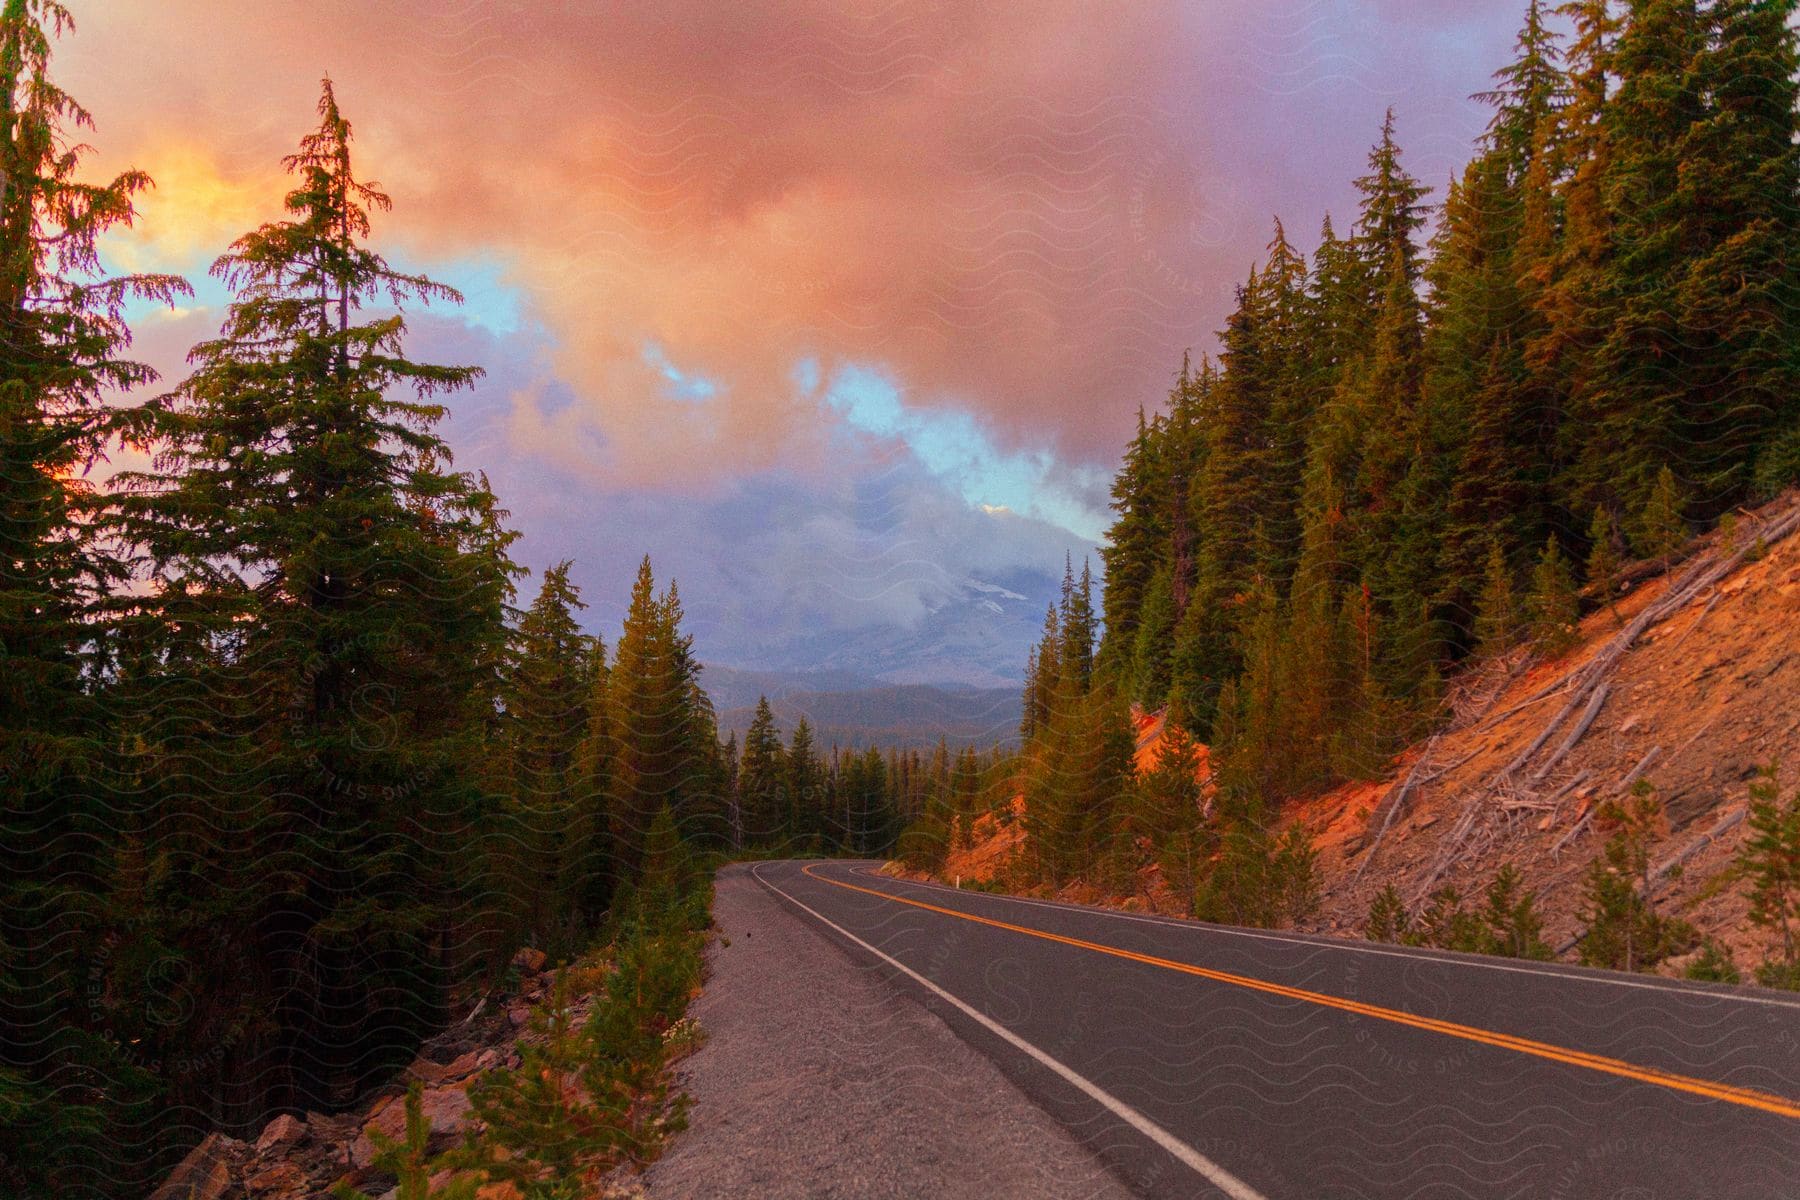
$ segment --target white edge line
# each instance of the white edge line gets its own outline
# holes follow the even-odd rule
[[[1339,952],[1423,962],[1657,992],[1669,995],[1800,1010],[1800,1000],[1683,986],[1684,981],[1672,979],[1635,979],[1622,973],[1577,969],[1565,964],[1559,969],[1492,962],[1476,956],[1448,956],[1363,943],[1327,935],[1285,936],[1195,921],[1184,921],[1131,913],[1104,908],[988,892],[968,892],[941,884],[882,875],[888,882],[981,897],[1036,907],[1095,915],[1202,934],[1213,934]]]
[[[751,867],[751,874],[760,884],[939,997],[988,1031],[1045,1066],[1110,1111],[1235,1200],[1268,1200],[1260,1193],[1141,1113],[1083,1076],[897,960],[859,938],[762,877],[759,863]]]

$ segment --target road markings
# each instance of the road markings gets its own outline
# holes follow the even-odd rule
[[[1474,1042],[1800,1120],[1800,1102],[1770,1093],[1681,1075],[1608,1057],[1470,1026],[1171,960],[971,914],[818,875],[810,865],[802,873],[818,882],[984,925],[1217,982]]]
[[[952,1006],[985,1029],[1057,1074],[1107,1109],[1234,1200],[1268,1200],[1265,1196],[1134,1108],[947,991],[764,879],[759,863],[750,870],[759,883]]]
[[[1560,969],[1492,961],[1469,955],[1453,956],[1329,937],[1284,935],[1220,925],[1124,912],[1094,906],[993,893],[982,893],[995,900],[1191,932],[1305,947],[1332,952],[1386,957],[1466,968],[1546,977],[1573,982],[1654,992],[1727,1003],[1800,1010],[1800,999],[1696,988],[1669,979],[1638,979],[1615,972]],[[886,877],[891,883],[922,889],[958,892],[966,897],[968,891],[901,877]],[[859,866],[855,872],[867,876],[872,869]]]

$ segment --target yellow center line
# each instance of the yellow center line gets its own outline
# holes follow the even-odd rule
[[[802,872],[819,882],[975,923],[1258,992],[1278,996],[1604,1073],[1800,1120],[1800,1103],[1774,1094],[1683,1075],[1570,1048],[1253,978],[1162,958],[964,912],[821,876],[809,865]]]

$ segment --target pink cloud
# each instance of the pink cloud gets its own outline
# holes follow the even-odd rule
[[[249,195],[277,204],[276,162],[307,124],[319,74],[330,71],[360,134],[364,168],[396,193],[386,237],[425,262],[497,254],[555,340],[553,367],[576,399],[554,414],[520,392],[509,427],[524,446],[579,461],[610,486],[691,486],[776,468],[804,469],[831,452],[817,399],[794,394],[792,370],[799,357],[880,364],[904,385],[908,405],[966,407],[1003,449],[1047,448],[1068,461],[1111,461],[1137,404],[1158,399],[1184,347],[1207,345],[1278,210],[1306,237],[1327,205],[1341,210],[1382,107],[1398,102],[1416,170],[1440,183],[1480,124],[1481,113],[1460,101],[1503,56],[1512,14],[1469,17],[1465,6],[1325,4],[841,4],[802,0],[754,6],[694,0],[657,4],[314,0],[222,6],[209,0],[74,0],[82,31],[61,53],[67,85],[95,111],[108,163],[136,161],[165,174],[164,196],[146,212],[144,254],[174,256],[239,233]],[[642,350],[652,340],[682,369],[718,382],[719,393],[701,405],[672,396]],[[1389,36],[1403,15],[1411,45]]]

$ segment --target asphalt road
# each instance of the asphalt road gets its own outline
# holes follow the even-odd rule
[[[792,915],[938,1015],[1141,1196],[1289,1200],[1391,1197],[1690,1198],[1800,1198],[1800,997],[1267,931],[1253,931],[971,892],[882,877],[871,863],[760,863],[751,873]]]

